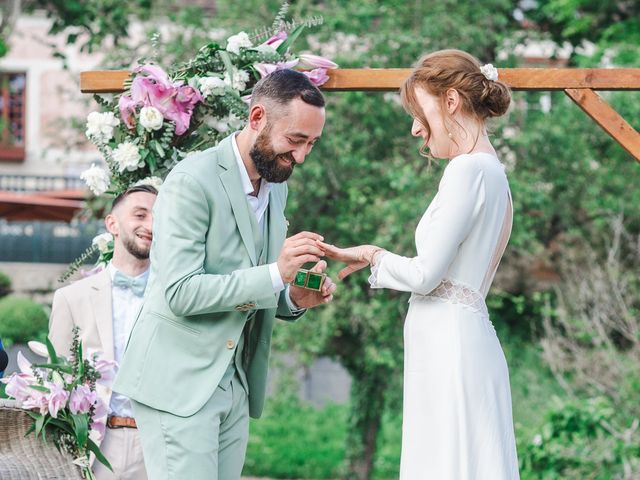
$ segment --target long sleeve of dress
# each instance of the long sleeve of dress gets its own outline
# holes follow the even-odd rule
[[[417,231],[418,255],[411,258],[389,253],[383,256],[372,272],[371,283],[372,288],[386,288],[426,295],[439,285],[445,276],[457,253],[459,247],[469,233],[482,209],[485,194],[484,189],[483,172],[471,158],[463,155],[452,160],[447,167],[441,180],[437,195]]]

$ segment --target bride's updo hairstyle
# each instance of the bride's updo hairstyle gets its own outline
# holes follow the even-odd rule
[[[511,99],[511,93],[509,87],[499,80],[490,80],[481,70],[481,64],[475,57],[461,50],[448,49],[438,51],[425,55],[418,61],[411,74],[405,81],[401,88],[401,97],[403,105],[408,114],[419,121],[427,131],[427,138],[431,137],[431,129],[416,96],[416,89],[421,88],[428,93],[440,98],[443,115],[447,115],[446,102],[446,92],[450,89],[454,89],[458,92],[461,99],[461,112],[474,118],[480,122],[485,122],[487,118],[500,116],[507,112]],[[457,123],[453,118],[449,118],[450,123]]]

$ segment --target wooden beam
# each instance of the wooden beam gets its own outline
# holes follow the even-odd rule
[[[540,91],[588,88],[595,90],[640,90],[640,69],[584,69],[562,68],[498,68],[500,78],[514,90],[527,90]],[[327,91],[395,91],[399,88],[412,69],[337,69],[328,71],[330,79],[321,87]],[[123,83],[129,76],[129,71],[90,71],[81,73],[80,84],[82,93],[118,93],[123,91]]]
[[[601,97],[591,89],[565,89],[566,94],[609,135],[616,141],[640,163],[640,134]]]

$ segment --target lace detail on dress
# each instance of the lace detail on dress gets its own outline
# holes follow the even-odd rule
[[[481,293],[469,286],[445,278],[436,288],[426,295],[419,295],[414,293],[414,296],[426,299],[441,299],[452,303],[466,305],[476,312],[488,317],[488,310],[484,298]]]

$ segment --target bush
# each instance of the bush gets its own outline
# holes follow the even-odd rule
[[[2,298],[8,295],[12,290],[12,284],[11,280],[9,276],[3,272],[0,271],[0,298]]]
[[[558,402],[557,407],[546,413],[546,422],[538,433],[528,442],[522,441],[519,450],[521,476],[523,480],[573,480],[592,479],[596,480],[637,479],[640,472],[640,452],[637,423],[627,426],[621,426],[614,420],[615,410],[611,402],[603,396],[586,400],[575,400]]]
[[[0,300],[0,336],[7,347],[14,343],[25,343],[30,340],[43,340],[46,335],[48,326],[48,317],[41,305],[29,299],[13,297],[6,297]]]

